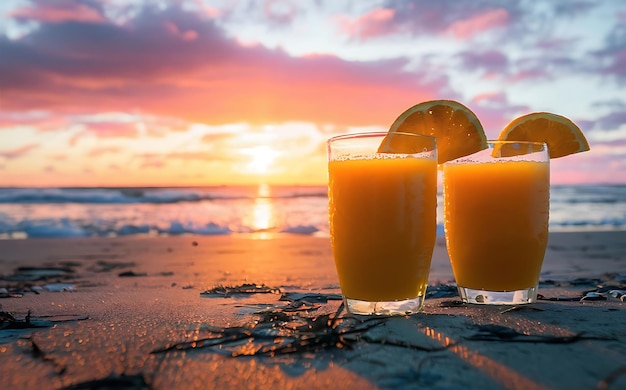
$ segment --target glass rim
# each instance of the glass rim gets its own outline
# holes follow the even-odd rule
[[[327,143],[329,143],[345,139],[358,138],[370,138],[384,136],[390,134],[389,131],[376,131],[372,132],[366,132],[350,133],[342,134],[334,136],[328,138]],[[391,134],[406,135],[420,137],[429,138],[436,141],[436,137],[420,134],[405,132],[394,132]]]
[[[516,144],[533,145],[537,145],[548,146],[547,142],[542,141],[538,141],[518,140],[492,140],[488,139],[486,144]]]

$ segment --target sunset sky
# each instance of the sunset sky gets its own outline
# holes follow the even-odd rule
[[[626,183],[626,2],[608,0],[491,1],[405,1],[188,0],[172,1],[127,0],[4,0],[0,2],[0,186],[123,186],[251,184],[326,184],[326,139],[346,132],[385,131],[401,112],[420,101],[451,98],[467,105],[480,117],[488,137],[493,139],[512,118],[534,111],[549,111],[569,117],[584,130],[592,150],[552,161],[552,183]]]

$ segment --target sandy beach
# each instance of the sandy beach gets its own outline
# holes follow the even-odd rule
[[[522,306],[471,306],[459,302],[443,239],[439,238],[431,267],[430,286],[423,313],[409,317],[379,318],[354,318],[340,311],[340,294],[328,238],[299,235],[252,235],[0,240],[0,381],[4,389],[122,388],[173,389],[227,388],[264,389],[336,388],[381,389],[427,388],[440,389],[626,389],[626,302],[619,298],[626,288],[626,231],[604,232],[552,233],[542,272],[539,303]]]

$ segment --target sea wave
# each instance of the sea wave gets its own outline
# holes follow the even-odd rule
[[[272,232],[284,234],[315,235],[326,235],[318,226],[310,225],[303,225],[285,226],[281,228],[263,229],[257,229],[250,227],[242,227],[237,229],[211,222],[200,224],[174,220],[168,223],[155,225],[149,224],[86,224],[67,218],[59,219],[45,219],[22,221],[15,225],[10,225],[0,221],[0,238],[54,238],[87,237],[108,237],[137,235],[156,236],[199,235],[219,235],[246,234],[262,232]]]
[[[13,225],[0,219],[0,239],[15,238],[48,238],[81,237],[108,237],[142,235],[147,236],[206,235],[229,235],[263,233],[294,234],[302,235],[329,236],[329,230],[327,225],[303,224],[287,225],[261,229],[250,226],[231,226],[214,222],[198,223],[187,221],[174,220],[151,224],[145,223],[125,223],[118,221],[100,221],[93,223],[68,218],[23,220]],[[621,230],[626,230],[626,218],[619,219],[593,220],[575,220],[550,223],[550,231]],[[437,223],[437,236],[441,237],[445,235],[443,223]]]
[[[168,204],[184,202],[198,202],[216,200],[232,200],[265,198],[270,199],[277,199],[311,197],[327,197],[326,188],[314,187],[302,189],[296,187],[265,193],[259,193],[257,187],[224,188],[220,187],[213,188],[0,188],[0,204],[63,204],[67,203],[88,204]]]
[[[59,237],[93,237],[143,235],[153,236],[190,234],[205,235],[229,235],[255,233],[297,234],[323,236],[329,236],[328,211],[328,198],[325,186],[244,187],[217,186],[196,188],[0,188],[0,239],[12,238]],[[551,190],[549,231],[596,230],[626,230],[626,186],[553,186]],[[437,235],[443,237],[443,199],[439,193]]]

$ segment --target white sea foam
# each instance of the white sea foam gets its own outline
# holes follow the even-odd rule
[[[0,188],[0,238],[75,237],[145,235],[151,236],[191,234],[210,235],[239,234],[266,232],[323,236],[328,236],[328,200],[326,186],[240,187],[221,186],[197,188]],[[551,191],[550,230],[626,230],[626,186],[553,186]],[[438,209],[439,216],[438,235],[443,236],[442,220],[444,203],[440,197]]]

